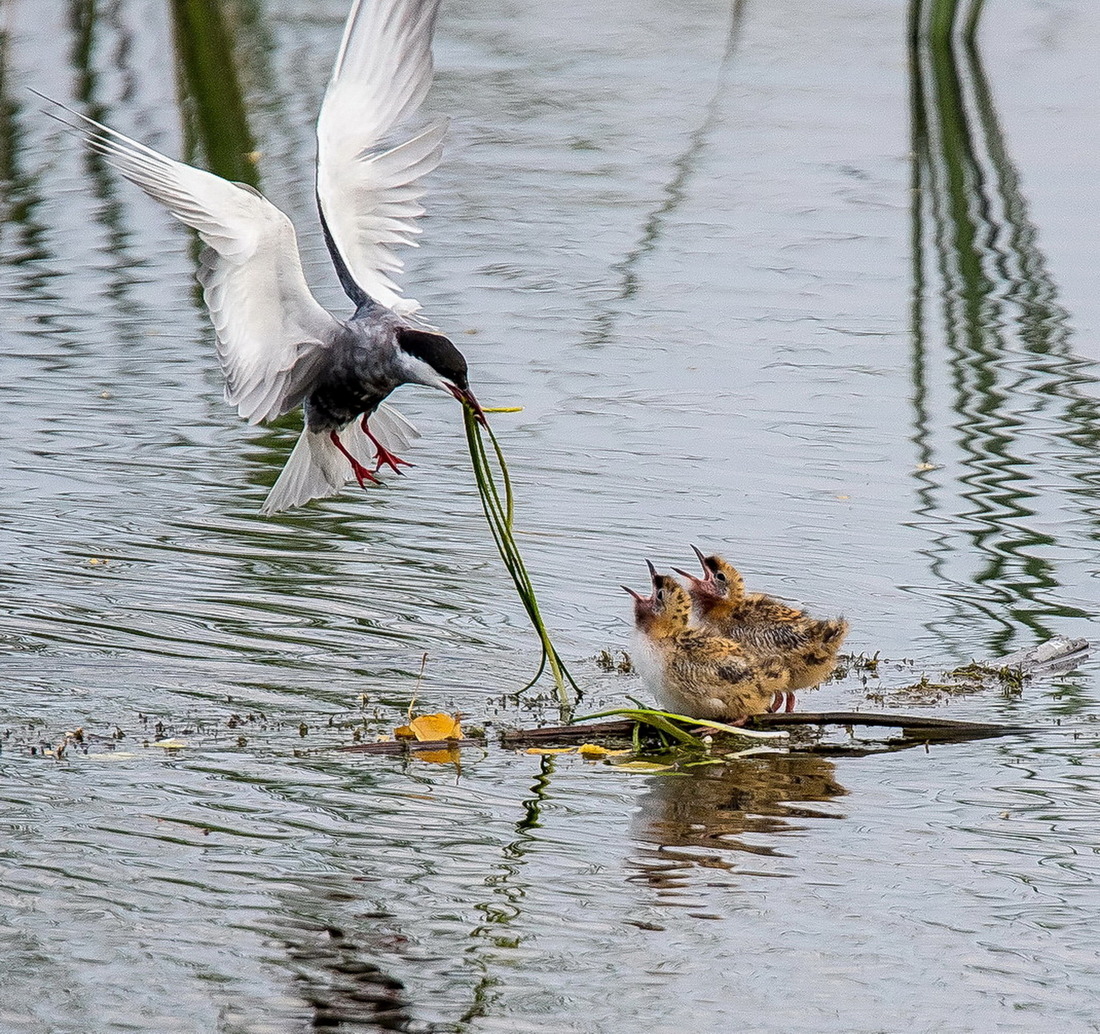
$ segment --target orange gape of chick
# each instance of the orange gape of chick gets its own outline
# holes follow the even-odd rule
[[[700,625],[712,634],[728,637],[764,655],[780,657],[790,670],[789,691],[816,686],[826,679],[836,667],[838,651],[848,631],[848,623],[842,618],[820,620],[763,593],[747,594],[741,574],[719,555],[705,556],[697,548],[692,547],[703,566],[704,575],[701,579],[676,569],[688,582],[688,588]]]
[[[649,563],[653,592],[647,598],[627,587],[634,600],[636,633],[632,660],[663,708],[682,714],[736,724],[771,708],[776,697],[787,689],[791,672],[779,655],[764,655],[746,645],[704,629],[690,627],[692,601],[687,591],[672,577],[658,574]]]

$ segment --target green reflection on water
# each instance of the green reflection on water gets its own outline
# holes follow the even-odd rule
[[[977,610],[995,623],[987,647],[995,653],[1009,648],[1021,623],[1044,639],[1055,632],[1050,618],[1089,616],[1058,600],[1059,576],[1044,551],[1057,540],[1042,529],[1032,500],[1049,490],[1050,468],[1030,451],[1037,427],[1055,425],[1052,447],[1058,447],[1058,467],[1078,484],[1066,491],[1063,509],[1094,522],[1083,496],[1096,494],[1095,452],[1100,426],[1096,404],[1081,389],[1096,378],[1090,364],[1071,353],[1067,314],[1059,303],[998,120],[976,45],[965,34],[975,26],[980,4],[972,5],[960,39],[952,36],[957,4],[945,24],[941,4],[913,0],[910,13],[910,72],[913,299],[911,308],[914,432],[919,467],[916,513],[936,529],[928,554],[936,579],[951,581],[947,563],[964,550],[973,557],[972,581],[959,585],[958,612]],[[950,417],[933,403],[937,380],[945,381]]]
[[[230,22],[220,4],[202,0],[172,0],[176,60],[182,106],[186,114],[185,125],[187,160],[194,163],[196,146],[201,151],[205,166],[222,177],[258,188],[259,180],[254,160],[255,142],[249,126]]]
[[[45,256],[43,242],[44,230],[33,214],[41,199],[35,176],[23,163],[23,150],[19,120],[20,105],[16,99],[18,87],[12,80],[9,52],[11,41],[4,24],[0,20],[0,242],[6,263],[18,264],[40,259]]]

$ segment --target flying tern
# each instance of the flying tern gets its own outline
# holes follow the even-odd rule
[[[440,0],[354,0],[317,122],[316,200],[323,234],[341,286],[356,308],[349,320],[333,316],[316,301],[305,281],[295,231],[288,217],[256,190],[174,160],[90,118],[65,109],[91,148],[198,234],[204,244],[198,277],[215,331],[228,401],[252,424],[270,420],[303,406],[305,428],[261,510],[270,514],[338,493],[354,477],[364,487],[385,464],[395,471],[407,463],[393,453],[419,434],[385,399],[401,384],[419,384],[447,392],[485,418],[469,386],[466,360],[452,342],[415,317],[420,304],[404,296],[392,277],[404,267],[393,246],[415,244],[423,190],[418,181],[439,164],[447,124],[439,120],[398,140],[396,131],[419,109],[432,80],[432,35]]]

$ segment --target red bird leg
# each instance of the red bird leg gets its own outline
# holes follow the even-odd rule
[[[361,423],[361,427],[364,433],[374,445],[376,452],[377,465],[375,471],[380,470],[383,465],[388,465],[395,473],[403,474],[398,465],[413,466],[413,464],[398,457],[383,446],[370,431],[368,425],[368,416],[363,416]]]
[[[796,702],[796,698],[795,693],[791,691],[787,691],[785,695],[786,699],[785,706],[785,713],[791,713],[795,710]]]
[[[366,487],[366,480],[376,484],[380,483],[373,473],[360,463],[348,450],[339,438],[337,433],[334,429],[330,434],[330,440],[351,464],[353,473],[361,487]]]
[[[778,692],[773,695],[773,699],[767,708],[767,714],[775,713],[780,710],[786,695],[784,692]]]

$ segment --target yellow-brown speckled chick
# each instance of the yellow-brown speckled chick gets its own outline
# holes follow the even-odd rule
[[[748,717],[768,710],[778,693],[785,691],[791,673],[780,657],[763,657],[739,642],[690,626],[692,603],[688,592],[670,576],[658,574],[649,564],[654,593],[647,598],[627,588],[634,598],[636,633],[632,660],[662,707],[677,713],[732,723],[742,722]]]
[[[763,593],[746,594],[743,578],[737,570],[719,555],[705,556],[696,547],[692,547],[703,565],[704,577],[698,578],[678,570],[687,580],[695,613],[702,627],[711,633],[731,638],[760,653],[780,657],[789,667],[791,674],[788,690],[817,686],[829,676],[836,667],[838,651],[848,631],[848,623],[842,618],[820,620]]]

